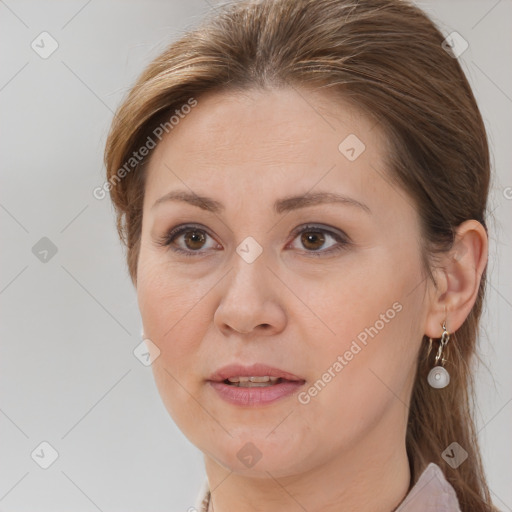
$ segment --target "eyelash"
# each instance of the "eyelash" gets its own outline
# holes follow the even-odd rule
[[[329,234],[338,243],[326,250],[308,251],[306,250],[303,252],[309,256],[320,257],[334,254],[346,249],[351,243],[345,234],[341,235],[328,229],[315,225],[306,225],[294,230],[292,241],[299,235],[309,231]],[[197,231],[202,232],[209,236],[206,230],[198,226],[192,225],[183,225],[175,228],[158,240],[157,244],[161,246],[167,246],[175,252],[188,257],[195,257],[203,255],[205,251],[197,251],[185,250],[171,245],[173,241],[181,235],[189,231]]]

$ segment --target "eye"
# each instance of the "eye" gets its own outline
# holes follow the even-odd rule
[[[203,254],[204,251],[199,251],[202,249],[211,249],[215,247],[209,247],[205,244],[210,235],[204,229],[191,225],[185,225],[172,229],[170,232],[157,242],[159,245],[168,246],[174,251],[187,256],[195,256]]]
[[[338,233],[320,226],[312,225],[306,225],[295,230],[293,234],[293,242],[300,236],[299,242],[307,255],[318,256],[328,255],[337,252],[346,248],[350,243],[348,236],[341,232]],[[175,252],[188,256],[202,256],[208,249],[218,250],[222,247],[214,242],[208,247],[208,239],[213,239],[206,230],[194,225],[183,225],[173,229],[167,234],[157,241],[158,245],[164,246],[168,246]],[[302,249],[299,247],[291,247],[297,249]],[[330,238],[330,245],[328,242]]]
[[[350,244],[348,237],[344,234],[335,232],[320,226],[310,225],[302,227],[295,231],[295,235],[294,242],[297,238],[302,247],[306,249],[306,254],[314,256],[321,256],[334,253],[344,249]],[[333,242],[328,243],[329,238]],[[298,238],[300,234],[300,240]]]

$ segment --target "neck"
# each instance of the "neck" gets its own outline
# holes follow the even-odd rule
[[[349,450],[336,454],[323,464],[286,477],[273,478],[271,472],[263,471],[261,478],[245,476],[228,470],[209,456],[205,454],[205,466],[212,495],[209,508],[210,512],[226,512],[234,510],[241,510],[253,512],[294,512],[301,509],[310,512],[337,512],[357,510],[359,512],[393,512],[403,500],[410,488],[410,470],[403,435],[392,434],[387,440],[379,436],[366,436]]]

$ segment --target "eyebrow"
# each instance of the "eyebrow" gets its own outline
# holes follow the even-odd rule
[[[372,213],[369,207],[365,204],[350,197],[330,192],[316,192],[293,196],[289,196],[275,201],[273,207],[274,213],[279,214],[310,206],[322,204],[338,204],[356,207],[370,214]],[[152,206],[152,210],[158,205],[165,202],[172,201],[184,202],[213,213],[219,213],[225,210],[224,204],[212,198],[200,195],[187,191],[171,191],[158,199]]]

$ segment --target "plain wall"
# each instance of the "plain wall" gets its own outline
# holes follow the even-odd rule
[[[0,3],[1,64],[0,69],[0,147],[1,157],[0,220],[2,232],[0,276],[1,336],[0,377],[0,510],[21,512],[48,511],[181,512],[193,505],[204,475],[202,455],[175,426],[161,402],[150,371],[131,353],[140,342],[140,322],[135,292],[128,277],[109,199],[96,200],[92,192],[105,181],[101,155],[113,112],[146,64],[187,28],[197,23],[212,6],[203,0],[163,1],[67,1],[6,0]],[[512,130],[512,1],[465,1],[432,0],[419,2],[447,34],[457,30],[470,44],[460,58],[477,97],[491,140],[494,169],[491,200],[489,284],[480,345],[486,367],[478,375],[479,433],[489,482],[496,504],[503,510],[512,510],[510,427],[512,423],[511,321],[512,311],[511,247],[512,189],[510,134]],[[60,456],[48,469],[42,469],[30,456],[43,440],[55,448]],[[60,46],[45,60],[30,45],[45,30]],[[46,51],[52,42],[46,38]]]

